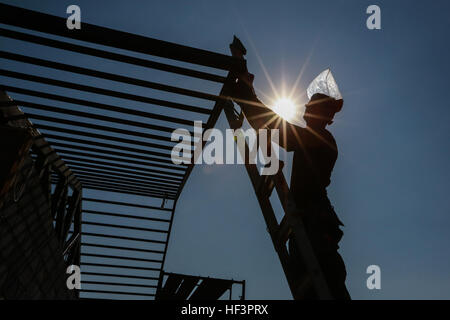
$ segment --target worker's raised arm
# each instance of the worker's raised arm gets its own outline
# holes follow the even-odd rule
[[[262,103],[257,97],[254,91],[252,83],[253,79],[253,75],[248,73],[238,78],[233,91],[233,99],[241,108],[250,125],[256,130],[266,128],[271,128],[267,126],[270,119],[277,115],[269,108]]]
[[[279,129],[279,136],[280,146],[284,148],[288,151],[294,150],[298,145],[295,137],[301,135],[302,128],[288,123],[272,110],[263,104],[257,97],[253,88],[253,75],[247,72],[247,73],[238,78],[233,91],[233,99],[241,108],[247,120],[254,130],[264,129]]]
[[[294,150],[298,145],[298,137],[303,134],[304,129],[300,127],[290,124],[283,119],[271,109],[264,105],[257,97],[253,85],[254,75],[248,72],[245,62],[244,64],[244,67],[233,84],[231,95],[232,100],[238,104],[241,108],[245,117],[254,130],[264,129],[279,129],[280,145],[288,151]],[[244,60],[246,50],[240,40],[235,36],[232,43],[230,45],[230,49],[233,57]]]
[[[240,40],[234,35],[233,41],[230,45],[230,50],[234,58],[241,59],[243,63],[243,69],[236,76],[236,80],[232,86],[231,98],[240,106],[245,116],[252,127],[256,130],[264,128],[270,128],[268,120],[277,115],[270,109],[265,106],[256,96],[253,86],[254,75],[248,72],[244,57],[247,51]]]

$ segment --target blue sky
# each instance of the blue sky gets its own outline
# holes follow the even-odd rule
[[[268,95],[273,94],[263,71],[261,61],[278,90],[291,87],[303,66],[304,72],[297,90],[301,95],[311,80],[324,69],[330,66],[344,98],[344,108],[330,129],[337,141],[339,154],[329,190],[329,196],[345,226],[340,252],[345,260],[348,274],[347,285],[352,297],[358,299],[450,299],[450,252],[447,247],[450,240],[449,169],[450,108],[447,96],[450,70],[448,33],[450,5],[445,1],[193,1],[6,1],[2,2],[66,17],[65,10],[70,3],[81,6],[82,21],[195,47],[228,54],[228,45],[235,33],[248,48],[247,58],[249,71],[255,74],[255,87]],[[247,299],[287,299],[291,297],[278,260],[269,238],[254,194],[243,165],[196,166],[179,200],[165,268],[169,271],[247,280]],[[373,3],[381,7],[381,30],[367,30],[365,9]],[[373,263],[381,267],[381,290],[367,290],[366,285],[366,268]],[[219,87],[184,80],[173,84],[214,93],[218,93]],[[132,69],[134,75],[152,80],[148,73]],[[224,130],[227,125],[223,114],[216,125]],[[161,83],[169,79],[155,73]],[[0,65],[12,67],[2,58]],[[107,71],[110,66],[106,63],[100,68]]]

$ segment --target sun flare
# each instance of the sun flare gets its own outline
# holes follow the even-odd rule
[[[273,111],[275,112],[281,117],[285,120],[288,121],[294,120],[295,117],[297,113],[297,107],[294,101],[288,98],[281,98],[276,101],[275,102],[272,107]]]

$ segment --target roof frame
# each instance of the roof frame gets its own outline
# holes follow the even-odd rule
[[[25,113],[12,116],[11,120],[26,118],[32,120],[32,126],[41,134],[33,140],[45,150],[50,150],[45,156],[68,177],[67,181],[83,188],[160,199],[164,202],[159,206],[147,206],[134,203],[87,197],[83,194],[83,228],[81,232],[81,265],[89,268],[83,268],[83,275],[90,276],[84,282],[89,288],[81,291],[96,297],[118,297],[135,296],[152,297],[156,294],[141,289],[155,289],[163,271],[177,201],[195,164],[177,165],[170,163],[170,152],[175,144],[167,134],[175,130],[170,125],[192,127],[194,122],[183,116],[179,117],[141,110],[134,107],[137,103],[208,117],[203,130],[213,128],[228,98],[224,86],[218,95],[102,71],[90,69],[8,51],[1,50],[0,58],[19,63],[94,78],[101,84],[104,80],[202,100],[201,105],[193,105],[94,86],[0,68],[0,76],[11,78],[24,85],[13,85],[0,81],[0,89],[19,95],[29,97],[2,103],[1,107],[19,105],[24,107]],[[181,45],[102,27],[83,22],[82,30],[68,30],[64,18],[0,3],[0,24],[27,29],[24,32],[0,27],[0,36],[54,49],[162,71],[225,85],[233,80],[232,74],[244,69],[245,61],[231,56]],[[36,91],[25,87],[31,83],[103,97],[112,97],[126,101],[126,106],[94,101],[56,93],[52,90]],[[150,60],[148,55],[189,63],[188,68]],[[107,216],[112,219],[127,219],[131,224],[106,223],[90,220],[95,216]],[[194,69],[199,65],[229,72],[226,76]],[[126,213],[123,208],[139,208],[147,211],[145,216]],[[143,58],[111,51],[108,47],[147,55]],[[109,206],[115,209],[105,211],[86,208],[95,203]],[[133,236],[115,232],[120,229],[134,230],[146,234]],[[61,104],[86,107],[102,113],[79,111]],[[128,273],[123,270],[136,270],[155,271],[156,275]],[[104,286],[132,287],[134,291],[113,290],[105,289]],[[157,228],[140,226],[145,221],[165,225]],[[155,257],[139,258],[131,256],[135,252],[144,253]],[[99,272],[95,267],[114,268],[114,272]],[[116,244],[115,240],[153,246]],[[78,120],[87,118],[109,124],[105,125]],[[155,267],[144,267],[137,262],[157,263]],[[129,279],[141,279],[149,283],[137,285]],[[29,99],[46,99],[52,103],[33,102]],[[146,121],[129,120],[126,116],[136,116]],[[167,200],[173,200],[169,209],[165,204]],[[215,102],[212,108],[205,107],[209,102]],[[160,121],[168,124],[156,124],[149,121]],[[93,43],[107,48],[91,47]],[[54,174],[51,179],[56,183],[58,178]],[[68,237],[73,236],[73,230],[69,230]],[[110,111],[121,116],[109,115]],[[54,39],[54,35],[65,39]],[[90,248],[97,250],[85,252]],[[167,215],[162,217],[157,212]]]

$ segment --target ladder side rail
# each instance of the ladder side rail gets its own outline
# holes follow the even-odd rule
[[[273,208],[268,198],[263,198],[257,195],[258,202],[263,214],[264,219],[274,247],[278,255],[290,289],[295,299],[297,297],[296,290],[296,285],[293,280],[293,271],[291,265],[289,263],[289,255],[285,245],[279,245],[277,239],[279,227]],[[245,166],[253,187],[255,190],[261,177],[258,171],[256,164],[251,164],[245,161]],[[233,106],[230,100],[231,106],[225,106],[224,111],[231,129],[235,130],[240,129],[236,126],[235,117],[231,107]],[[247,154],[248,148],[247,143],[245,143],[245,154]]]
[[[296,235],[295,240],[304,261],[306,261],[306,266],[309,274],[312,278],[312,284],[316,292],[321,299],[333,299],[324,277],[323,273],[312,248],[299,212],[282,171],[281,170],[274,175],[269,177],[273,182],[285,214],[280,225],[278,223],[267,193],[259,192],[260,187],[260,182],[263,177],[259,173],[256,164],[252,164],[247,161],[244,161],[246,169],[256,193],[266,224],[274,246],[278,254],[290,288],[294,299],[301,296],[301,292],[307,284],[296,284],[293,280],[293,269],[289,262],[290,258],[286,246],[286,242],[291,231]],[[233,110],[234,106],[230,100],[229,103],[224,109],[228,122],[233,130],[239,129],[242,116],[240,122],[236,117]],[[239,150],[246,160],[249,148],[246,141],[244,145],[245,150]],[[257,141],[259,141],[259,132],[257,132]]]

